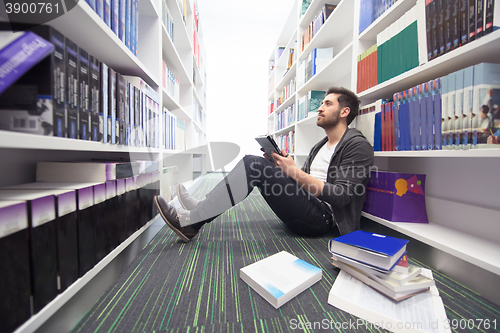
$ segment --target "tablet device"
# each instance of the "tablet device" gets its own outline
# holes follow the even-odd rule
[[[260,136],[255,138],[258,143],[259,143],[264,150],[267,155],[268,156],[269,156],[272,162],[275,163],[275,162],[272,156],[272,151],[274,151],[278,154],[282,156],[281,150],[271,135],[264,135],[264,136]]]

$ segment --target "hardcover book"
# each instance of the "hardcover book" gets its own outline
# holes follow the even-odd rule
[[[0,275],[0,293],[2,296],[0,299],[0,321],[2,324],[2,329],[8,332],[12,332],[30,318],[31,314],[30,302],[31,290],[31,276],[29,242],[28,219],[27,201],[20,201],[2,200],[0,203],[0,253],[2,253],[2,260],[0,260],[0,271],[5,273]]]
[[[108,127],[108,123],[109,95],[109,89],[108,85],[109,81],[108,76],[108,67],[105,63],[101,62],[99,71],[100,73],[100,77],[99,114],[99,128],[100,142],[106,143],[110,143],[109,138]]]
[[[90,133],[89,138],[90,140],[99,142],[101,141],[100,120],[101,97],[100,90],[101,81],[100,78],[100,63],[98,59],[91,55],[89,59],[90,64],[89,81],[89,94],[90,116],[89,122]]]
[[[277,309],[304,291],[322,278],[322,270],[319,268],[308,263],[285,251],[282,251],[240,269],[240,278]]]
[[[94,185],[94,221],[95,231],[94,235],[95,249],[95,257],[96,263],[100,262],[108,253],[107,251],[109,248],[108,244],[108,239],[109,235],[107,234],[108,224],[108,216],[106,198],[106,183],[102,183]]]
[[[8,54],[14,52],[4,65],[11,69],[12,62],[16,62],[15,71],[4,70],[2,89],[6,89],[0,96],[0,129],[5,130],[51,136],[66,137],[65,95],[64,94],[66,81],[64,36],[54,29],[47,26],[38,26],[23,34],[24,38],[18,38],[2,51]],[[36,46],[36,52],[30,57],[25,57],[23,49],[16,49],[24,43],[28,45]],[[19,54],[16,61],[12,59],[13,54]],[[20,65],[17,60],[27,58]],[[26,66],[30,62],[32,67]],[[40,56],[46,52],[45,57]],[[8,35],[14,35],[11,31]],[[2,24],[2,29],[6,29]]]
[[[408,240],[358,230],[348,234],[329,240],[328,250],[332,253],[341,255],[361,262],[373,266],[381,268],[385,270],[391,270],[393,266],[397,264],[406,251],[406,247]]]
[[[115,144],[117,143],[116,138],[117,135],[116,130],[116,104],[117,100],[116,95],[116,73],[113,69],[109,67],[108,70],[108,125],[107,123],[108,129],[108,143]]]
[[[500,64],[481,63],[474,66],[473,110],[473,137],[472,148],[486,147],[493,148],[500,148],[500,145],[490,140],[488,144],[488,138],[492,136],[500,127]]]
[[[78,50],[78,93],[79,99],[78,108],[79,138],[82,140],[90,140],[90,128],[91,122],[90,117],[91,113],[89,101],[89,87],[90,81],[89,75],[90,71],[89,60],[89,56],[87,52],[80,47]]]
[[[36,34],[29,31],[22,32],[0,31],[0,67],[2,70],[0,80],[0,95],[11,85],[16,81],[30,69],[50,54],[55,49],[53,45]],[[28,53],[24,50],[24,45],[33,47],[33,51]]]
[[[0,200],[5,200],[26,201],[28,206],[29,235],[30,249],[32,291],[33,299],[33,313],[37,313],[58,295],[57,253],[56,220],[55,195],[42,190],[36,193],[32,190],[8,190],[4,189],[0,191]]]
[[[55,195],[56,213],[57,256],[58,284],[59,293],[65,290],[78,279],[79,275],[78,270],[78,248],[77,225],[77,208],[76,193],[75,189],[69,188],[63,188],[57,184],[51,184],[36,182],[7,187],[4,189],[15,190],[31,190],[35,193],[45,193],[42,191]]]
[[[66,37],[66,42],[65,53],[67,81],[66,86],[66,92],[67,130],[67,137],[75,139],[79,138],[78,127],[78,105],[79,101],[78,82],[78,46]]]
[[[468,42],[469,17],[469,8],[468,4],[469,0],[458,0],[460,4],[459,3],[459,7],[460,39],[460,46],[466,45]]]
[[[117,143],[122,145],[125,144],[125,96],[126,82],[123,76],[116,72],[116,116],[118,120],[118,132],[116,136],[117,138]]]

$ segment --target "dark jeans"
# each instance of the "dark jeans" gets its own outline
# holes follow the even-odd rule
[[[298,185],[295,181],[286,175],[277,167],[265,158],[256,156],[245,156],[224,179],[220,182],[206,195],[206,199],[200,202],[195,210],[191,210],[191,222],[194,226],[199,228],[205,223],[210,222],[218,216],[247,197],[255,187],[259,188],[260,192],[265,200],[274,212],[288,228],[298,235],[311,236],[320,236],[332,229],[333,221],[330,209],[321,201]]]

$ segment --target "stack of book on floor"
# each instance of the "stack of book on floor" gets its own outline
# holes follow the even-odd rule
[[[436,283],[424,273],[424,269],[408,263],[406,251],[407,240],[358,230],[329,241],[329,250],[332,255],[333,265],[394,300],[399,301],[428,290]]]

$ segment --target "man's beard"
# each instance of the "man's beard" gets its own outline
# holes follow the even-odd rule
[[[329,119],[324,118],[326,117],[320,118],[318,118],[317,122],[317,126],[321,127],[324,129],[333,128],[337,126],[340,120],[340,110],[339,110]]]

